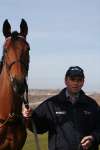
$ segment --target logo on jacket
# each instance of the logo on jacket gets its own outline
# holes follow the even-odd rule
[[[90,115],[92,112],[85,110],[83,111],[85,115]]]
[[[56,111],[57,116],[58,115],[62,115],[66,114],[66,111]]]

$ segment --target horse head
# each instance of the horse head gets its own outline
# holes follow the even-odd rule
[[[8,21],[9,20],[5,20],[3,26],[3,33],[5,37],[5,40],[3,52],[3,70],[6,70],[8,76],[11,83],[13,89],[15,93],[20,94],[18,95],[23,95],[25,91],[26,87],[26,79],[28,74],[29,62],[29,50],[30,48],[28,43],[26,39],[26,37],[28,33],[28,27],[26,22],[23,18],[20,24],[20,32],[15,31],[11,32],[11,27]]]

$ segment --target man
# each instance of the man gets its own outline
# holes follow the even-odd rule
[[[84,93],[82,89],[84,82],[84,78],[85,78],[83,70],[78,66],[71,66],[67,71],[65,75],[65,82],[66,88],[63,89],[59,94],[52,97],[48,99],[41,104],[34,110],[33,111],[29,108],[30,109],[24,109],[23,114],[23,116],[27,118],[28,117],[32,114],[32,121],[34,121],[36,128],[37,133],[40,134],[47,132],[48,132],[48,144],[49,150],[98,150],[98,146],[100,142],[100,124],[99,107],[95,101]]]

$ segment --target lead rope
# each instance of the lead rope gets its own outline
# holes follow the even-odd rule
[[[34,133],[34,138],[35,142],[36,150],[40,150],[40,145],[37,133],[34,121],[33,121],[31,117],[32,126],[32,130]],[[26,89],[25,93],[25,97],[23,98],[24,104],[26,109],[29,109],[29,105],[28,96],[28,86],[26,80],[25,81]]]

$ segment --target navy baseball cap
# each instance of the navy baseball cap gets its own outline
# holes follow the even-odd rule
[[[73,66],[69,67],[69,68],[66,72],[65,77],[79,77],[84,78],[85,76],[84,77],[84,73],[83,69],[78,66]]]

